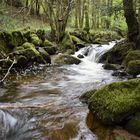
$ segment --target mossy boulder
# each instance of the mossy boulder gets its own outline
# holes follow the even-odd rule
[[[37,46],[41,46],[40,45],[42,42],[36,34],[31,34],[30,37],[31,42],[30,40],[30,42]]]
[[[7,53],[5,54],[9,53],[13,48],[14,50],[14,46],[15,47],[13,43],[12,34],[8,32],[4,31],[5,32],[0,32],[0,51],[3,53]]]
[[[59,54],[54,61],[54,63],[61,65],[68,64],[68,65],[73,64],[78,64],[82,61],[81,60],[73,56],[64,54]]]
[[[21,31],[13,31],[12,34],[12,38],[14,46],[16,47],[20,46],[27,41],[25,37],[23,35]]]
[[[121,41],[123,42],[118,43],[110,50],[102,56],[99,62],[105,63],[118,64],[122,64],[123,61],[126,56],[129,52],[129,51],[133,50],[134,46],[134,44],[132,43],[130,43],[126,41]]]
[[[126,67],[130,61],[135,60],[140,60],[140,50],[133,50],[135,51],[130,51],[125,58],[123,62],[123,63]]]
[[[124,121],[128,119],[131,115],[138,111],[139,111],[140,107],[140,92],[139,94],[140,88],[140,79],[136,78],[138,79],[129,80],[124,82],[118,82],[110,84],[98,90],[93,94],[89,100],[88,105],[89,103],[89,108],[96,118],[102,121],[103,123],[111,125],[120,124]]]
[[[135,76],[140,74],[140,60],[131,60],[133,61],[129,61],[126,71],[130,74],[134,76]]]
[[[49,46],[56,46],[54,44],[47,39],[46,38],[43,44],[43,46],[46,46],[44,47]]]
[[[43,64],[47,62],[45,58],[44,60],[44,56],[42,56],[42,54],[38,51],[36,50],[34,44],[26,42],[27,43],[25,43],[20,47],[16,48],[14,51],[9,54],[9,56],[12,60],[12,58],[16,58],[17,62],[17,64],[15,64],[15,67],[19,67],[24,68],[22,67],[28,66],[32,64],[36,63],[40,64],[41,63]]]
[[[47,52],[46,50],[45,52],[45,49],[41,47],[40,46],[38,50],[45,61],[45,63],[47,63],[51,64],[51,60],[50,56]]]
[[[60,45],[60,51],[64,52],[63,53],[70,49],[74,51],[76,50],[76,48],[73,42],[70,34],[69,33],[68,31],[66,34],[65,32],[65,35],[62,40],[62,43]]]
[[[46,46],[48,47],[44,47],[45,51],[50,55],[52,55],[56,54],[57,48],[58,47],[52,46]]]

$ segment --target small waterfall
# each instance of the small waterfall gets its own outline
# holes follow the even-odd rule
[[[78,56],[80,54],[84,55],[89,61],[94,62],[98,62],[103,54],[105,53],[113,47],[116,43],[115,41],[113,42],[108,43],[110,44],[102,45],[96,45],[98,44],[91,45],[87,47],[83,48],[77,52],[76,52],[74,56]]]

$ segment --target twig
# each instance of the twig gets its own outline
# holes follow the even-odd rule
[[[12,69],[13,65],[17,63],[15,58],[13,62],[14,63],[12,63],[7,72],[3,78],[0,82],[1,83],[3,83],[6,78],[9,74],[11,69]]]

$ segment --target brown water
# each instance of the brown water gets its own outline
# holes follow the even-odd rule
[[[102,64],[99,64],[94,61],[97,56],[95,56],[101,49],[105,50],[108,46],[107,45],[102,48],[101,46],[99,50],[95,50],[96,46],[91,47],[92,49],[90,55],[84,58],[82,63],[76,66],[77,65],[58,67],[47,67],[41,66],[33,70],[28,70],[22,73],[11,76],[8,82],[5,86],[0,88],[0,140],[59,140],[96,140],[97,136],[92,133],[89,129],[86,124],[86,118],[88,111],[87,105],[80,102],[79,97],[85,92],[91,89],[99,87],[103,85],[117,80],[116,78],[111,76],[112,71],[107,71],[102,68]],[[83,49],[77,53],[82,53]]]

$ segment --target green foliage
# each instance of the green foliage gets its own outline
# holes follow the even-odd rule
[[[93,112],[95,116],[103,122],[109,124],[114,124],[122,122],[122,121],[128,117],[136,111],[139,110],[140,104],[139,99],[140,101],[140,93],[139,95],[140,87],[140,79],[136,79],[132,80],[129,80],[129,81],[113,83],[102,88],[96,91],[90,99],[89,102],[89,109]]]

